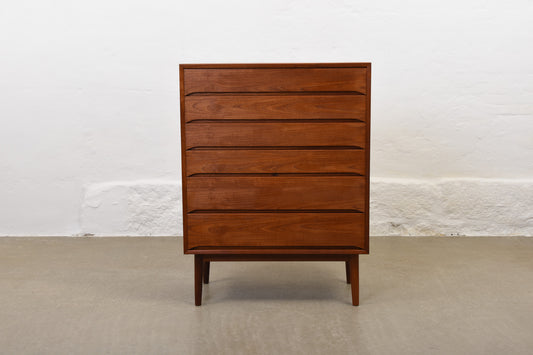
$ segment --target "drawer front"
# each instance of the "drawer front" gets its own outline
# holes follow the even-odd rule
[[[215,119],[219,120],[230,119],[355,119],[365,121],[365,96],[361,95],[199,95],[185,97],[185,117],[187,122],[202,119]]]
[[[358,176],[311,176],[307,175],[287,176],[230,176],[195,176],[187,178],[187,196],[188,212],[206,210],[347,210],[364,212],[365,178]]]
[[[207,173],[352,173],[364,175],[366,166],[365,161],[366,151],[359,149],[343,150],[331,149],[313,149],[307,150],[293,149],[198,149],[186,151],[187,167],[187,175]]]
[[[365,148],[365,124],[360,122],[319,122],[315,123],[259,122],[248,123],[244,122],[193,122],[185,125],[186,135],[186,148],[203,147],[282,146],[344,146]]]
[[[207,246],[240,247],[272,246],[277,247],[290,246],[294,247],[319,246],[345,246],[364,248],[364,229],[365,215],[361,213],[193,213],[188,215],[188,248],[194,248]]]
[[[344,91],[366,93],[366,68],[273,68],[251,69],[201,69],[184,69],[184,94],[188,95],[193,93],[212,92],[290,92],[331,91]]]

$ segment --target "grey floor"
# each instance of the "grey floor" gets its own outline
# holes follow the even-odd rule
[[[0,354],[347,354],[533,354],[533,238],[389,238],[371,238],[371,255],[360,257],[360,307],[350,305],[350,287],[345,283],[344,264],[331,262],[212,263],[211,283],[204,288],[204,305],[195,308],[193,293],[193,257],[182,255],[181,238],[0,238]]]

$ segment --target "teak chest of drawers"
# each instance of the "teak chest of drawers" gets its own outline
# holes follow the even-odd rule
[[[370,63],[337,63],[329,64],[180,64],[180,79],[184,244],[184,253],[195,255],[195,304],[201,305],[202,281],[208,284],[210,261],[345,261],[347,282],[351,284],[353,305],[358,305],[358,254],[368,254],[370,106]]]

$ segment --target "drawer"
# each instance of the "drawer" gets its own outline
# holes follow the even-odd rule
[[[186,148],[199,147],[284,146],[344,146],[365,148],[366,133],[365,124],[360,122],[308,122],[302,123],[284,122],[192,122],[185,125],[186,135]]]
[[[185,98],[185,122],[202,119],[215,119],[219,120],[230,119],[355,119],[365,121],[366,96],[361,95],[269,95],[207,95],[189,96]]]
[[[228,175],[214,175],[212,176],[195,176],[187,178],[187,212],[202,210],[340,210],[360,211],[364,213],[365,177],[360,176],[332,175],[325,176],[307,175],[250,176]]]
[[[251,68],[247,69],[237,68],[233,69],[227,68],[220,69],[210,68],[194,69],[186,68],[184,72],[183,82],[185,95],[204,92],[297,92],[324,91],[345,91],[366,93],[366,68]]]
[[[186,151],[186,162],[187,175],[207,173],[354,173],[364,175],[366,166],[365,162],[366,152],[361,149],[311,149],[307,150],[299,149],[195,149]]]
[[[200,247],[214,247],[218,246],[227,247],[275,247],[338,246],[364,248],[364,235],[365,215],[361,213],[190,213],[188,217],[188,249]]]

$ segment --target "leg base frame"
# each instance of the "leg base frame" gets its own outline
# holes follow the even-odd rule
[[[277,254],[279,255],[253,254],[238,254],[234,255],[228,254],[195,254],[195,273],[194,277],[195,283],[195,305],[200,307],[202,300],[202,289],[203,283],[209,284],[210,263],[213,261],[344,261],[346,270],[346,282],[351,285],[352,303],[355,307],[359,305],[359,254],[342,255],[330,254],[314,255],[316,254],[307,255],[301,254],[295,255]]]

